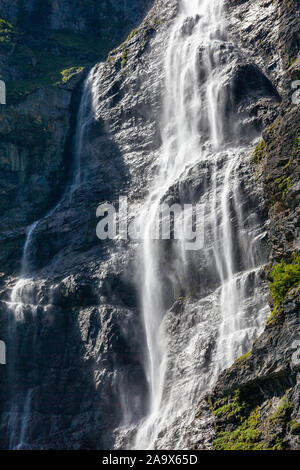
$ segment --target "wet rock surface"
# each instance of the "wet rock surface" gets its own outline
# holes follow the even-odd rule
[[[253,159],[258,179],[262,180],[269,221],[268,242],[270,249],[270,261],[275,264],[283,259],[288,263],[299,249],[299,102],[292,99],[294,90],[292,82],[299,78],[298,64],[299,60],[299,1],[292,2],[288,5],[281,2],[232,2],[227,2],[231,33],[240,44],[246,46],[251,62],[255,56],[256,64],[269,80],[279,97],[277,104],[272,100],[258,100],[255,106],[246,101],[246,107],[260,124],[262,132],[262,139],[255,149]],[[299,357],[300,320],[299,287],[294,287],[287,294],[281,306],[274,309],[264,332],[255,342],[251,351],[236,361],[231,368],[222,373],[211,393],[202,401],[196,414],[194,424],[196,431],[191,437],[191,443],[197,448],[211,448],[219,450],[299,449]],[[247,75],[244,80],[248,87]]]
[[[41,135],[41,144],[46,152],[52,151],[57,159],[46,153],[40,161],[40,170],[49,181],[49,191],[45,182],[40,192],[31,182],[32,173],[28,172],[28,181],[23,173],[18,173],[33,194],[46,202],[44,211],[38,199],[33,197],[33,208],[24,200],[24,209],[11,209],[6,218],[20,210],[20,227],[2,232],[3,242],[3,257],[10,271],[21,257],[26,225],[36,216],[42,215],[29,248],[32,277],[23,289],[22,297],[29,305],[23,309],[22,318],[17,319],[9,306],[11,289],[17,280],[7,275],[1,293],[1,334],[8,345],[7,367],[1,370],[1,447],[50,448],[94,448],[110,448],[113,444],[112,431],[120,425],[135,421],[146,413],[148,391],[144,371],[144,334],[139,313],[136,289],[131,279],[131,259],[134,255],[125,242],[119,244],[101,243],[96,236],[96,207],[106,201],[115,202],[120,195],[127,195],[132,198],[142,197],[147,179],[159,141],[159,133],[155,118],[160,111],[160,76],[162,56],[155,40],[157,28],[167,31],[167,26],[174,14],[174,5],[167,5],[158,12],[156,7],[132,37],[110,56],[105,64],[98,65],[95,70],[95,116],[89,127],[89,140],[83,154],[85,181],[69,198],[64,196],[51,216],[51,209],[59,200],[63,191],[62,182],[72,169],[72,142],[67,142],[75,135],[68,132],[71,99],[78,100],[79,89],[74,89],[42,90],[28,97],[19,107],[30,113],[43,103],[41,97],[47,92],[51,105],[39,110],[45,119],[51,120],[49,142]],[[128,48],[127,64],[121,66],[123,49]],[[48,162],[53,173],[52,180],[47,168]],[[24,199],[24,187],[19,192]],[[52,202],[48,192],[54,193]],[[167,38],[163,31],[160,37]]]
[[[127,195],[134,206],[144,198],[154,177],[161,143],[160,126],[163,78],[163,62],[171,25],[177,12],[178,1],[158,1],[138,29],[94,71],[95,116],[88,130],[89,138],[83,154],[85,181],[73,194],[71,200],[63,199],[54,214],[45,216],[63,192],[62,183],[70,170],[73,136],[70,132],[78,106],[80,81],[69,88],[38,90],[6,115],[1,114],[0,167],[5,174],[0,183],[0,206],[3,211],[0,256],[6,275],[2,276],[0,289],[1,339],[8,338],[14,328],[14,343],[8,342],[8,367],[0,369],[1,448],[19,446],[27,448],[94,449],[129,446],[128,432],[146,413],[148,388],[144,370],[144,335],[138,294],[134,280],[135,245],[126,241],[102,243],[96,237],[96,207],[103,202],[117,202],[119,195]],[[268,155],[256,155],[251,167],[248,162],[252,146],[241,156],[237,170],[240,174],[244,219],[250,218],[253,206],[258,214],[257,234],[274,261],[298,249],[295,233],[298,226],[299,166],[297,162],[298,108],[290,103],[290,83],[297,75],[297,60],[290,68],[290,58],[297,56],[298,15],[297,2],[253,2],[227,1],[227,13],[233,49],[224,51],[224,61],[234,56],[233,65],[224,78],[225,102],[230,117],[242,121],[243,134],[228,135],[228,144],[241,139],[249,143],[249,131],[255,136],[262,132],[268,148]],[[279,445],[298,449],[299,396],[298,369],[291,364],[293,341],[299,337],[299,291],[294,291],[286,298],[280,319],[266,329],[254,346],[250,355],[222,374],[214,389],[197,410],[188,409],[170,425],[160,440],[170,447],[177,441],[191,448],[209,449],[216,438],[216,419],[223,432],[232,432],[242,421],[212,413],[233,398],[235,390],[240,389],[239,403],[246,403],[240,414],[245,421],[255,408],[260,407],[259,438],[267,448]],[[172,280],[172,248],[165,246],[161,263],[171,265],[165,276],[165,296],[169,309],[164,322],[170,338],[170,360],[165,393],[172,398],[172,384],[179,383],[176,391],[185,396],[185,373],[201,378],[203,385],[212,379],[209,367],[218,336],[218,315],[213,318],[219,279],[214,278],[212,262],[201,254],[190,257],[188,274]],[[33,280],[27,283],[28,305],[21,323],[16,322],[8,304],[24,242],[26,225],[40,217],[30,249]],[[212,168],[199,166],[186,173],[185,186],[172,188],[170,201],[189,194],[193,202],[198,202],[211,178]],[[51,12],[52,26],[86,30],[86,21],[78,22],[75,12],[67,8]],[[262,268],[259,286],[252,280],[247,287],[249,312],[254,312],[259,289],[267,296],[267,282]],[[0,2],[13,19],[16,14],[13,3]],[[278,178],[284,176],[291,178],[282,191],[278,191]],[[192,392],[200,397],[206,387],[195,387]],[[281,405],[283,409],[279,419],[270,419]],[[234,96],[226,95],[226,84],[233,86]],[[237,253],[238,267],[243,270],[244,261]],[[199,332],[199,344],[193,344],[194,332]],[[10,133],[17,127],[24,139]],[[237,355],[247,352],[243,343]],[[194,25],[186,24],[187,33]],[[276,138],[272,133],[272,125],[276,130]]]
[[[107,72],[98,86],[100,110],[89,130],[90,143],[85,149],[85,183],[74,192],[71,199],[62,197],[66,184],[72,176],[75,126],[83,76],[71,85],[40,89],[16,106],[2,113],[1,160],[3,171],[1,201],[2,219],[1,250],[3,273],[1,277],[1,335],[7,344],[7,367],[1,370],[1,448],[23,447],[30,448],[89,448],[98,449],[112,447],[112,431],[124,420],[132,421],[132,416],[126,416],[129,409],[135,418],[145,413],[147,390],[143,364],[143,330],[139,316],[135,289],[124,272],[124,265],[130,265],[125,247],[121,245],[120,250],[99,241],[96,236],[96,209],[99,203],[109,200],[114,201],[119,195],[128,193],[128,169],[122,158],[132,152],[135,161],[139,159],[141,165],[147,142],[140,134],[144,124],[142,117],[129,142],[128,125],[120,115],[123,111],[115,94],[119,85],[123,100],[123,110],[130,114],[130,107],[124,105],[134,97],[133,109],[151,98],[150,91],[144,98],[140,85],[150,73],[147,63],[144,71],[133,74],[128,85],[129,71],[115,69],[107,62]],[[24,287],[22,297],[25,301],[21,318],[16,318],[9,305],[11,291],[17,280],[12,273],[18,272],[28,224],[37,218],[41,218],[29,248],[32,277]],[[131,44],[134,57],[147,47],[155,32],[152,23],[156,17],[154,12]],[[137,64],[128,56],[133,71]],[[51,211],[60,200],[57,210],[51,216]],[[116,53],[121,57],[124,45]],[[113,74],[118,75],[115,81],[111,80]],[[148,140],[152,141],[150,126]]]
[[[201,429],[196,440],[194,435],[192,441],[196,448],[212,448],[216,450],[281,450],[288,449],[295,450],[299,449],[299,432],[300,428],[299,401],[299,337],[300,333],[299,318],[299,288],[293,290],[284,301],[281,312],[268,323],[264,333],[255,342],[251,351],[237,360],[232,367],[221,374],[211,393],[203,399],[199,406],[194,425]],[[211,436],[207,443],[203,437]]]

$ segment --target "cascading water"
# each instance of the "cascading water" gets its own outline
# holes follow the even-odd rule
[[[162,147],[158,173],[139,220],[144,240],[139,261],[141,266],[139,286],[147,343],[146,347],[148,360],[145,367],[149,385],[149,413],[139,427],[132,446],[137,449],[170,448],[183,448],[187,446],[185,429],[192,418],[201,395],[212,387],[220,371],[231,365],[238,356],[248,351],[263,327],[268,310],[266,295],[257,288],[257,279],[264,261],[260,248],[264,228],[256,216],[247,212],[242,189],[246,178],[245,157],[247,149],[242,147],[236,139],[238,120],[231,125],[224,109],[227,62],[234,59],[225,51],[233,51],[226,35],[222,0],[181,0],[179,13],[171,34],[165,61],[165,80],[162,125]],[[200,256],[216,285],[195,301],[191,298],[186,300],[179,320],[165,300],[164,284],[169,275],[162,264],[164,249],[159,241],[152,239],[153,229],[160,205],[167,197],[171,189],[177,186],[181,205],[190,202],[183,199],[187,194],[181,189],[189,172],[197,168],[205,173],[205,189],[198,202],[205,215],[203,226],[205,243]],[[191,263],[198,255],[185,253],[181,242],[172,247],[177,263],[172,283],[176,291],[175,279],[189,272]]]
[[[71,205],[73,195],[80,186],[85,181],[85,176],[82,169],[82,159],[84,154],[84,150],[86,131],[89,124],[94,117],[94,102],[95,98],[94,83],[94,69],[92,69],[84,83],[82,95],[77,119],[77,123],[74,141],[74,156],[71,181],[67,186],[60,200],[43,218],[36,221],[28,228],[22,256],[21,265],[20,278],[12,290],[10,301],[8,304],[9,311],[12,317],[8,322],[10,344],[13,345],[16,338],[16,329],[18,324],[24,322],[26,316],[29,311],[32,318],[36,317],[39,304],[36,294],[34,271],[31,265],[31,252],[34,241],[34,235],[37,228],[41,222],[54,216],[57,211],[63,206],[67,207]],[[26,448],[26,438],[27,428],[30,423],[32,401],[33,399],[33,390],[29,389],[25,397],[21,397],[21,391],[17,392],[17,396],[11,407],[10,415],[8,421],[8,426],[10,437],[9,447],[12,449],[19,449]],[[42,306],[46,310],[48,306]]]
[[[163,113],[161,126],[162,146],[157,175],[141,212],[139,220],[144,241],[138,259],[137,276],[146,337],[145,370],[149,385],[148,416],[136,426],[126,393],[119,398],[129,418],[123,420],[126,436],[120,436],[132,447],[138,449],[166,448],[179,449],[190,447],[188,431],[191,427],[198,402],[202,395],[212,387],[221,370],[229,366],[239,356],[248,351],[262,329],[268,312],[267,295],[259,276],[265,261],[260,247],[264,232],[264,224],[254,212],[255,203],[251,204],[253,182],[249,165],[249,149],[252,143],[250,137],[243,145],[239,143],[239,121],[228,117],[225,103],[228,96],[229,72],[238,57],[226,34],[221,0],[180,0],[180,9],[170,36],[165,61],[165,79]],[[45,295],[43,306],[38,303],[45,279],[36,279],[32,256],[40,223],[56,215],[56,211],[67,212],[72,202],[95,163],[82,164],[87,140],[85,132],[90,120],[94,118],[100,101],[118,101],[115,92],[119,83],[113,83],[112,94],[97,88],[97,75],[92,71],[85,85],[77,122],[72,180],[58,204],[42,219],[34,223],[28,230],[24,249],[20,279],[14,288],[8,305],[11,318],[11,343],[15,341],[13,329],[20,330],[19,325],[32,329],[32,350],[38,344],[35,317],[50,309],[51,295]],[[182,203],[196,203],[203,218],[202,224],[204,244],[198,251],[186,251],[183,241],[152,239],[160,204],[169,200]],[[27,375],[20,373],[22,387],[14,383],[6,419],[11,448],[29,448],[32,442],[39,442],[36,434],[40,423],[34,413],[39,398],[32,377],[26,383]],[[42,441],[55,429],[56,412],[51,409]],[[101,135],[98,143],[109,146],[114,139],[115,128],[109,137]],[[48,268],[55,279],[55,268],[63,258],[58,255]],[[118,322],[121,315],[109,307],[111,312],[110,323]],[[100,396],[111,400],[109,388],[105,381],[105,390]],[[127,134],[128,122],[122,129],[118,129],[120,133]],[[82,424],[81,417],[73,427],[77,430]],[[124,376],[129,382],[132,376],[124,369]],[[25,351],[28,357],[34,357],[34,351]],[[131,426],[138,429],[133,439]],[[120,167],[112,160],[110,168]],[[124,354],[122,350],[113,352],[116,356]],[[109,377],[118,376],[108,370]],[[113,330],[113,338],[120,335]],[[101,305],[102,312],[108,307]],[[121,386],[117,393],[122,395]],[[58,225],[63,219],[58,217]]]

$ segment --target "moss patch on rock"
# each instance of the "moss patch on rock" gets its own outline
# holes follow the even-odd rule
[[[16,28],[10,23],[4,19],[0,18],[0,52],[4,52],[8,50],[14,46],[17,39],[18,34],[19,34]]]
[[[293,262],[288,264],[283,260],[278,264],[273,267],[270,276],[270,288],[275,307],[277,307],[281,305],[289,291],[293,288],[300,284],[300,256],[295,256]]]
[[[8,65],[18,71],[19,78],[15,80],[7,82],[8,104],[14,104],[30,93],[43,86],[50,86],[64,84],[76,74],[81,72],[85,66],[89,66],[95,62],[103,59],[108,51],[106,42],[99,39],[87,37],[85,35],[68,32],[57,31],[52,32],[38,40],[25,33],[19,36],[20,39],[16,41],[13,54],[8,59]]]
[[[220,432],[215,440],[214,439],[213,446],[214,450],[262,450],[264,447],[264,443],[262,443],[260,439],[262,433],[259,429],[260,423],[260,412],[258,407],[249,416],[238,428],[233,431],[229,432]]]
[[[284,319],[284,313],[282,307],[282,305],[288,294],[291,290],[300,285],[300,255],[294,255],[291,263],[287,263],[282,259],[277,265],[273,266],[268,275],[270,280],[269,284],[274,306],[272,313],[268,319],[266,326],[271,327],[281,325]]]
[[[258,163],[267,155],[267,145],[264,139],[262,139],[257,145],[254,152],[254,160],[257,164]]]
[[[7,85],[7,104],[15,104],[28,94],[43,86],[56,86],[63,85],[76,74],[81,72],[84,68],[104,59],[108,53],[111,45],[109,38],[62,30],[41,32],[32,34],[28,29],[22,29],[9,23],[3,19],[0,19],[0,51],[6,64],[13,71],[14,79],[3,77]]]
[[[286,447],[286,443],[282,436],[282,431],[289,426],[291,427],[290,417],[292,410],[292,403],[284,395],[274,411],[266,417],[262,404],[256,405],[241,399],[241,392],[237,389],[231,396],[219,399],[211,404],[212,411],[215,418],[215,426],[216,434],[213,443],[213,450],[284,450]]]

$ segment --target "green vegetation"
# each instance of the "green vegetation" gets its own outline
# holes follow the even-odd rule
[[[239,390],[236,390],[232,398],[224,405],[224,400],[220,400],[215,403],[213,412],[214,416],[219,417],[225,418],[230,421],[233,417],[235,421],[241,422],[243,413],[245,408],[245,404],[240,402],[240,394]]]
[[[5,20],[0,18],[0,52],[4,52],[14,46],[17,39],[18,34],[17,30],[13,27],[14,26]]]
[[[128,36],[126,41],[128,42],[129,41],[137,34],[137,29],[133,29],[135,30],[132,30]]]
[[[273,310],[270,316],[267,321],[266,326],[268,327],[277,325],[281,324],[284,318],[284,316],[282,308],[278,306],[276,306]]]
[[[249,352],[239,357],[236,361],[237,364],[242,365],[249,359],[251,355],[251,351],[249,351]]]
[[[280,191],[281,191],[284,195],[287,191],[293,184],[290,177],[286,177],[285,175],[283,176],[278,178],[274,180],[277,185],[278,183],[278,187]],[[285,168],[282,169],[286,169],[287,165]]]
[[[260,412],[258,407],[249,416],[238,428],[233,431],[229,432],[220,432],[215,440],[214,439],[213,446],[214,450],[263,450],[265,446],[261,439],[262,432],[258,429],[260,425]]]
[[[266,324],[267,327],[274,326],[281,324],[284,318],[284,312],[283,314],[282,304],[287,294],[294,288],[300,284],[300,256],[295,254],[292,263],[288,264],[283,260],[272,268],[269,274],[270,282],[269,284],[274,304],[274,308]]]
[[[65,83],[69,81],[74,75],[76,75],[84,70],[85,69],[81,66],[77,67],[72,67],[68,69],[61,71],[62,78],[62,82]]]
[[[121,60],[122,58],[121,67],[122,69],[126,67],[128,55],[128,51],[127,48],[124,48],[122,53]]]
[[[266,422],[266,426],[268,427],[271,425],[281,425],[285,423],[287,418],[291,412],[293,407],[292,403],[284,396],[281,403],[273,414],[268,418]]]
[[[297,61],[297,57],[293,57],[291,58],[290,59],[290,63],[289,64],[291,69],[293,66]]]
[[[300,137],[297,137],[294,141],[293,145],[296,150],[297,148],[300,143]]]
[[[267,152],[267,145],[264,139],[262,139],[257,145],[254,152],[254,160],[257,164],[258,163],[266,156]]]
[[[215,417],[216,436],[213,442],[213,450],[283,450],[286,446],[286,442],[280,438],[282,429],[288,425],[291,429],[293,425],[297,433],[298,431],[297,422],[292,422],[288,421],[292,410],[292,404],[284,394],[279,406],[272,415],[263,421],[261,414],[261,407],[258,405],[254,407],[241,400],[240,390],[236,390],[232,396],[216,400],[212,407],[212,411]]]
[[[6,113],[2,113],[0,116],[0,136],[1,142],[7,142],[32,149],[38,146],[43,147],[46,143],[49,135],[47,130],[44,126],[39,116],[27,116],[27,119],[20,119],[20,116],[11,109],[7,109]]]
[[[16,72],[17,79],[7,83],[8,104],[16,103],[25,96],[43,86],[47,86],[64,84],[75,75],[83,70],[85,66],[90,66],[96,62],[105,59],[112,42],[105,38],[100,38],[92,35],[76,33],[69,31],[56,31],[36,32],[32,34],[28,30],[17,27],[0,18],[0,50],[6,58],[7,65]]]
[[[296,158],[297,162],[299,160],[300,156],[300,137],[298,137],[294,140],[293,147],[293,158]]]
[[[288,292],[293,288],[299,285],[300,281],[300,256],[296,256],[291,264],[286,264],[283,259],[278,265],[274,266],[271,272],[270,277],[271,281],[270,284],[270,288],[275,306],[276,307],[281,305],[285,298]]]
[[[288,423],[290,431],[292,434],[296,434],[296,435],[300,434],[300,423],[294,420],[293,420]]]

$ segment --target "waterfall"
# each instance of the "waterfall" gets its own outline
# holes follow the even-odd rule
[[[25,316],[29,311],[33,319],[36,317],[39,306],[39,299],[37,298],[35,285],[36,281],[31,257],[32,253],[32,249],[35,242],[34,235],[40,223],[45,220],[55,217],[55,213],[63,206],[71,206],[73,195],[85,181],[85,176],[82,167],[82,161],[85,151],[85,143],[87,127],[94,117],[94,102],[95,98],[94,81],[94,67],[88,75],[84,83],[77,119],[76,130],[73,142],[73,157],[71,178],[57,204],[44,216],[30,225],[27,230],[21,263],[20,278],[13,288],[11,294],[10,302],[7,302],[9,313],[11,317],[8,321],[9,337],[11,348],[17,349],[17,345],[13,346],[16,337],[17,325],[25,321]],[[19,449],[26,448],[26,438],[27,430],[30,425],[31,410],[32,402],[34,399],[34,390],[30,389],[25,393],[26,397],[22,397],[22,391],[18,390],[18,396],[12,404],[8,424],[10,439],[9,448],[14,449]],[[18,358],[14,356],[14,360],[17,363]],[[14,371],[9,371],[13,377]],[[42,308],[48,308],[44,304]]]
[[[128,389],[122,395],[122,387],[135,377],[122,363],[122,381],[113,373],[114,359],[106,372],[105,365],[115,355],[121,357],[124,350],[111,351],[116,343],[108,337],[108,352],[103,361],[97,345],[101,367],[93,377],[109,374],[104,390],[97,382],[97,398],[110,400],[109,392],[120,395],[120,415],[124,414],[121,431],[116,430],[116,449],[123,438],[127,446],[136,449],[180,449],[191,448],[189,429],[192,429],[197,406],[202,396],[213,387],[221,371],[228,367],[241,355],[249,351],[254,341],[262,331],[269,312],[267,291],[261,277],[266,261],[263,251],[264,222],[256,212],[259,188],[255,187],[250,166],[249,150],[253,143],[250,136],[241,140],[239,119],[230,108],[230,73],[240,57],[227,34],[222,0],[178,0],[180,9],[171,30],[165,55],[161,126],[162,143],[154,177],[146,201],[138,206],[142,242],[124,245],[130,252],[130,276],[136,247],[135,277],[145,334],[139,335],[145,340],[144,365],[148,386],[147,406],[138,408],[147,409],[147,414],[140,422],[134,422],[134,402],[142,398],[128,400]],[[97,139],[96,144],[106,142],[101,161],[89,154],[89,124],[99,121],[90,134],[95,134],[102,124],[101,101],[117,101],[124,90],[115,95],[115,91],[128,76],[124,70],[117,71],[117,62],[113,73],[121,74],[110,90],[102,90],[97,82],[101,68],[92,69],[84,85],[73,143],[72,175],[60,200],[46,215],[28,227],[24,246],[19,280],[13,288],[7,310],[9,317],[8,348],[14,349],[10,373],[9,410],[6,415],[10,449],[25,449],[38,440],[35,410],[39,401],[39,377],[12,368],[18,363],[18,339],[26,338],[27,357],[34,357],[34,349],[40,340],[37,319],[52,306],[51,289],[42,278],[47,270],[51,281],[61,280],[59,266],[64,254],[59,253],[38,275],[34,265],[38,234],[45,233],[45,220],[53,228],[58,211],[63,214],[74,204],[75,209],[82,210],[88,206],[81,202],[85,182],[93,177],[92,172],[108,163],[108,171],[103,173],[103,180],[119,171],[118,161],[105,162],[107,146],[113,154],[115,148],[124,157],[121,167],[132,164],[126,153],[131,146],[113,145],[127,140],[115,138],[117,131],[125,137],[131,124],[126,119],[133,116],[135,107],[125,114],[122,103],[114,122],[119,124],[108,134]],[[162,203],[194,204],[204,243],[195,251],[186,249],[184,224],[180,224],[180,238],[160,240],[156,235],[158,216]],[[100,289],[105,291],[100,304],[103,315],[110,306],[109,291],[118,290],[119,283],[110,278],[117,258],[122,258],[116,279],[126,276],[127,257],[121,255],[116,241],[116,250],[103,266],[99,255]],[[137,334],[118,319],[128,310],[111,308],[109,323],[127,331],[125,337]],[[119,340],[118,330],[112,329],[107,333]],[[51,409],[50,414],[54,429],[57,416]],[[110,128],[109,118],[106,114],[103,120],[106,128]],[[73,427],[82,426],[84,418],[80,418]],[[43,436],[52,431],[51,420]],[[63,223],[63,217],[57,217],[59,229]],[[100,177],[87,190],[95,189]],[[95,331],[105,327],[95,322]],[[119,125],[124,118],[126,126]],[[41,294],[45,286],[46,296]]]
[[[149,385],[149,414],[140,424],[132,445],[136,449],[171,448],[184,448],[187,444],[184,436],[201,395],[212,387],[220,371],[231,365],[236,358],[250,349],[253,342],[262,330],[268,310],[266,297],[263,290],[259,291],[257,277],[265,261],[260,246],[264,228],[254,213],[244,214],[244,197],[241,182],[245,180],[245,156],[248,149],[239,144],[236,121],[231,125],[225,111],[226,89],[226,68],[231,57],[226,51],[233,50],[226,34],[222,0],[181,0],[179,13],[170,36],[165,61],[165,77],[162,121],[161,126],[162,148],[156,177],[140,215],[143,243],[138,261],[139,279],[138,283],[145,329],[147,361],[145,367]],[[172,188],[178,187],[180,203],[185,204],[184,182],[189,172],[198,167],[206,176],[205,191],[198,201],[205,214],[203,225],[205,245],[200,254],[185,254],[182,243],[172,244],[172,253],[177,262],[170,282],[170,276],[163,264],[165,249],[161,241],[153,239],[153,229],[160,205],[167,197]],[[166,299],[166,279],[176,291],[176,278],[185,276],[198,256],[207,267],[206,271],[215,281],[216,287],[209,289],[201,299],[186,299],[181,321],[172,311]],[[201,343],[206,349],[206,357],[202,358]],[[175,328],[178,322],[184,331]]]

